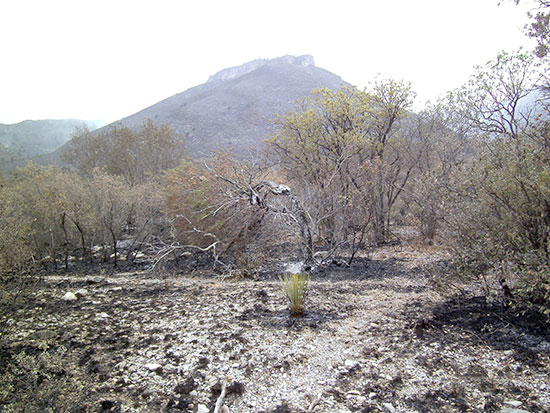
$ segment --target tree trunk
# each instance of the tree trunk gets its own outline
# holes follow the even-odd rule
[[[115,234],[113,230],[110,230],[111,236],[112,237],[113,249],[112,247],[114,258],[114,267],[117,267],[117,240]]]
[[[68,235],[66,227],[66,213],[63,213],[61,220],[61,225],[64,235],[64,266],[66,271],[68,271],[69,245]]]
[[[373,226],[374,237],[374,241],[376,245],[382,245],[386,240],[386,234],[385,217],[380,211],[376,211],[374,215]]]
[[[304,263],[303,267],[306,272],[315,264],[314,257],[314,248],[313,237],[311,229],[309,220],[306,214],[304,209],[299,202],[294,196],[291,196],[292,205],[297,213],[296,217],[300,228],[300,232],[302,240],[302,254],[304,259]]]
[[[87,250],[86,245],[84,232],[80,225],[76,222],[73,221],[78,231],[79,231],[81,244],[82,252],[82,262],[85,262],[88,254],[87,255]],[[90,256],[90,262],[92,261],[91,258],[91,253]]]

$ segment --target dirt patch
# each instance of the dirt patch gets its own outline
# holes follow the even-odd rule
[[[306,412],[313,404],[315,412],[391,412],[451,412],[498,411],[510,402],[521,402],[521,408],[534,412],[550,411],[550,339],[547,326],[519,316],[477,297],[469,297],[467,302],[448,301],[432,291],[430,264],[443,258],[439,252],[395,246],[380,249],[350,268],[334,266],[312,274],[304,318],[290,318],[279,283],[271,278],[252,281],[221,281],[215,278],[133,272],[107,275],[103,281],[89,285],[82,277],[58,275],[45,277],[35,300],[21,307],[25,317],[17,317],[8,345],[1,349],[0,369],[24,349],[28,353],[39,354],[45,342],[52,349],[63,347],[64,377],[87,382],[82,388],[73,388],[79,397],[73,411],[196,412],[200,403],[212,408],[219,393],[221,380],[231,375],[233,386],[225,401],[232,412]],[[66,292],[86,287],[88,293],[70,304],[60,300]]]

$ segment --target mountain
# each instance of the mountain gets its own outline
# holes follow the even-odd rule
[[[70,139],[76,128],[86,124],[90,129],[94,129],[99,126],[98,122],[92,121],[85,121],[73,119],[64,119],[62,120],[28,120],[15,124],[0,124],[0,170],[6,171],[25,164],[26,161],[32,158],[52,152],[63,145]]]
[[[231,149],[237,154],[250,148],[257,148],[262,145],[266,137],[277,130],[273,120],[277,114],[283,114],[293,109],[297,100],[310,94],[313,89],[323,86],[334,90],[346,83],[337,75],[315,66],[313,58],[308,55],[296,57],[288,56],[272,59],[258,59],[236,67],[225,69],[211,76],[207,82],[170,97],[139,112],[114,123],[138,129],[147,118],[158,124],[169,124],[178,132],[183,133],[191,151],[194,156],[208,156],[213,149]]]

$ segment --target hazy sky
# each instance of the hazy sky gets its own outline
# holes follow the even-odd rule
[[[529,48],[530,43],[521,30],[527,21],[528,0],[517,6],[510,0],[498,7],[499,0],[343,0],[336,1],[310,0],[245,1],[239,0],[153,0],[149,1],[129,0],[0,0],[0,123],[15,123],[25,119],[68,118],[116,120],[134,113],[163,99],[204,82],[217,71],[258,58],[271,58],[286,55],[312,54],[318,66],[340,75],[344,80],[362,88],[377,74],[410,81],[418,95],[417,105],[464,83],[474,66],[493,59],[500,50],[512,51],[523,45]]]

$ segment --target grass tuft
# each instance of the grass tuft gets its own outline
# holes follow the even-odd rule
[[[290,274],[286,273],[286,274],[279,275],[283,290],[290,303],[290,313],[294,316],[299,316],[304,314],[304,303],[307,293],[310,276],[306,273],[302,273]]]

